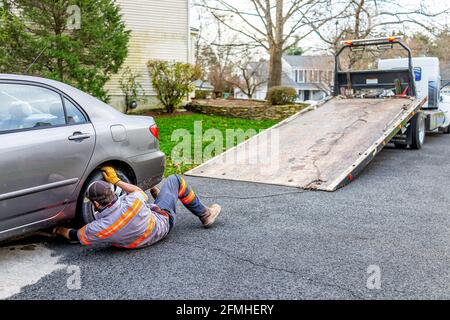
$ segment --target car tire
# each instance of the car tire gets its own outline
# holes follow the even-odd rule
[[[422,113],[418,113],[412,118],[411,122],[411,126],[412,142],[410,146],[412,150],[420,150],[424,144],[425,140],[426,130],[426,125],[425,120]]]
[[[77,227],[81,227],[95,220],[94,215],[94,211],[92,205],[89,201],[85,196],[87,189],[93,182],[98,181],[104,180],[101,170],[95,170],[89,177],[85,183],[81,191],[77,205],[76,222]],[[115,168],[118,177],[124,182],[131,183],[130,178],[121,169]],[[119,188],[115,186],[116,193],[119,195],[123,194],[123,191]]]

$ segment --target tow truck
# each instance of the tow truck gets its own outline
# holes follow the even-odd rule
[[[288,186],[311,190],[334,191],[352,182],[375,157],[391,142],[398,148],[420,150],[425,142],[426,132],[449,132],[450,118],[448,114],[449,105],[442,102],[439,92],[439,61],[435,58],[413,58],[411,49],[402,42],[400,36],[387,38],[345,41],[335,56],[335,76],[333,96],[325,99],[315,106],[311,106],[237,146],[193,169],[186,175]],[[363,52],[373,47],[377,53],[395,48],[406,54],[406,58],[377,59],[377,69],[367,70],[343,69],[341,65],[347,54]],[[266,154],[271,160],[268,166],[261,158],[261,149],[271,147]]]
[[[417,96],[421,98],[427,97],[427,100],[422,108],[425,116],[426,132],[431,133],[441,132],[446,134],[450,134],[450,104],[444,95],[441,95],[441,80],[439,59],[435,57],[414,57],[412,60]],[[404,68],[409,64],[408,59],[385,59],[379,61],[378,66],[380,70]],[[395,141],[396,145],[405,148],[408,143],[399,135]]]

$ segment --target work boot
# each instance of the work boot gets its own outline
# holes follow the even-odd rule
[[[208,207],[206,212],[200,219],[202,223],[205,228],[208,228],[212,226],[219,215],[221,211],[221,206],[217,204],[214,204],[210,207]]]
[[[155,201],[158,196],[160,192],[160,189],[159,188],[155,186],[156,187],[151,188],[150,191],[151,195]]]

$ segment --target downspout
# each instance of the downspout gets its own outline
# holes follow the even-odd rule
[[[191,29],[191,0],[187,0],[187,47],[188,45],[187,52],[187,63],[193,63],[192,48]]]
[[[191,0],[187,0],[187,53],[187,63],[193,63],[192,51],[191,30]],[[192,101],[193,96],[195,96],[195,88],[194,91],[187,94],[187,101],[188,103]]]

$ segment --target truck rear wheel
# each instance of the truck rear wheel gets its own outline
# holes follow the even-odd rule
[[[410,144],[411,149],[417,150],[421,149],[424,144],[425,140],[426,130],[426,125],[424,117],[422,113],[418,113],[412,118],[411,123],[411,127],[412,141],[411,146]]]
[[[408,145],[406,144],[395,144],[395,148],[400,149],[407,149]]]

